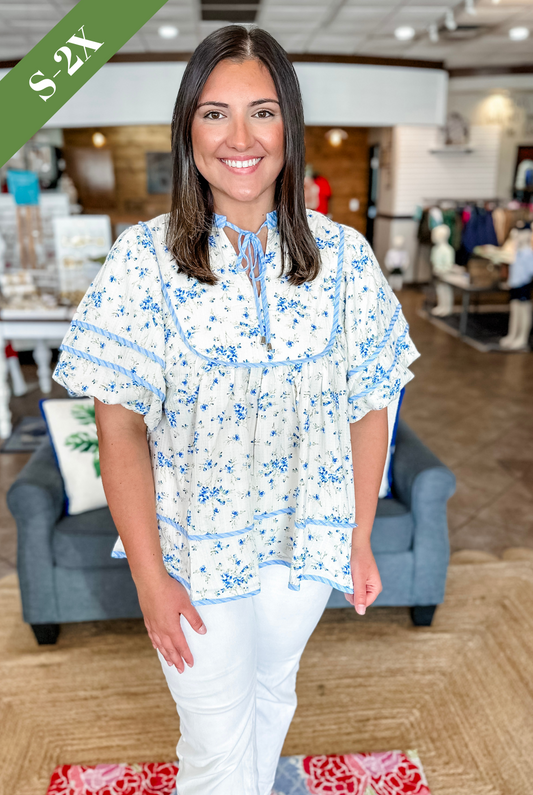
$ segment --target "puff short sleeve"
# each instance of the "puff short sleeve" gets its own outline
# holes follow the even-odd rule
[[[344,331],[346,345],[349,422],[355,422],[372,410],[383,409],[395,400],[404,386],[414,377],[408,368],[411,363],[420,356],[409,335],[409,328],[399,302],[388,283],[367,241],[358,233],[346,227]]]
[[[115,242],[105,262],[83,298],[60,348],[61,353],[53,378],[67,389],[71,396],[92,396],[107,404],[120,404],[144,416],[148,431],[153,430],[159,423],[165,398],[165,337],[159,269],[154,249],[139,225],[128,228]]]

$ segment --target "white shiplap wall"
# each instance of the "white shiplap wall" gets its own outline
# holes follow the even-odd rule
[[[394,133],[394,215],[411,214],[417,205],[428,199],[448,198],[462,200],[495,198],[496,194],[500,137],[500,128],[496,126],[472,126],[469,146],[473,151],[468,154],[455,153],[434,154],[429,151],[439,146],[437,127],[397,126]]]

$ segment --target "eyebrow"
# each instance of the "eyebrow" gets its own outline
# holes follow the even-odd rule
[[[274,103],[279,105],[279,101],[276,99],[263,98],[261,99],[255,100],[249,103],[249,107],[253,107],[259,105],[267,103]],[[208,105],[225,108],[230,106],[226,103],[219,102],[213,101],[209,101],[200,104],[196,107],[199,108]]]

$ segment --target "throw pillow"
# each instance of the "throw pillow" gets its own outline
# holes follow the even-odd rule
[[[396,435],[399,419],[399,414],[401,405],[405,391],[405,387],[400,393],[397,399],[387,406],[388,421],[389,439],[388,451],[379,493],[379,498],[392,498],[392,471],[396,440]]]
[[[66,510],[69,515],[78,514],[107,506],[106,499],[100,475],[98,440],[96,430],[94,402],[92,398],[69,398],[65,399],[44,399],[40,401],[41,412],[46,422],[49,435],[64,483],[67,501]]]

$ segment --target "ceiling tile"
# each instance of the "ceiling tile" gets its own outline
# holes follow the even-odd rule
[[[309,52],[320,53],[351,54],[355,52],[356,47],[362,44],[364,37],[333,35],[326,33],[318,33],[312,40],[307,49]]]

